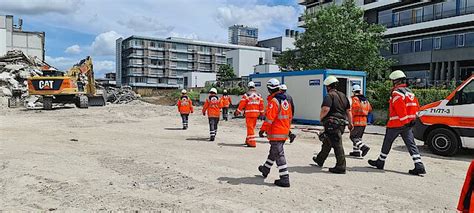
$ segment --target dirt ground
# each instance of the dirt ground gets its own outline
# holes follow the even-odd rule
[[[9,211],[16,210],[25,211],[50,210],[66,211],[131,210],[193,211],[318,211],[329,210],[352,211],[398,211],[402,210],[425,211],[454,211],[469,162],[473,157],[472,152],[466,152],[450,159],[429,154],[427,148],[421,147],[428,174],[423,177],[407,175],[407,171],[414,166],[401,140],[397,140],[388,158],[385,172],[367,167],[367,157],[377,158],[383,137],[378,135],[366,135],[365,140],[373,148],[365,159],[347,158],[348,172],[344,175],[331,174],[326,171],[335,164],[334,155],[330,156],[324,168],[313,166],[312,156],[320,150],[321,143],[315,139],[315,134],[294,130],[299,135],[296,142],[285,146],[292,188],[276,188],[272,182],[279,177],[275,167],[267,179],[262,179],[256,167],[265,161],[270,146],[262,138],[255,149],[242,147],[245,136],[244,122],[242,118],[220,123],[216,142],[208,142],[208,120],[197,112],[190,117],[190,128],[186,131],[178,130],[181,126],[180,119],[174,107],[152,105],[137,101],[127,105],[110,105],[99,108],[79,109],[67,107],[50,111],[5,108],[4,102],[0,104],[0,210]],[[344,139],[346,152],[352,148],[346,133]]]

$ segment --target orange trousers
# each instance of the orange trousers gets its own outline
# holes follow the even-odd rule
[[[250,147],[256,147],[256,142],[255,137],[256,139],[255,130],[256,126],[258,117],[246,117],[246,123],[247,131],[246,144]]]

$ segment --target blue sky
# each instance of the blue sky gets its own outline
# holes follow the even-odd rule
[[[221,42],[227,42],[227,27],[234,24],[241,24],[259,27],[259,38],[263,39],[282,35],[286,28],[296,29],[297,18],[303,11],[295,0],[155,0],[12,0],[0,0],[0,14],[8,14],[24,20],[24,30],[33,31],[44,31],[46,35],[46,61],[60,69],[67,69],[82,58],[90,54],[93,58],[96,72],[100,77],[106,72],[115,71],[115,40],[119,37],[127,37],[131,35],[139,35],[159,37],[167,37],[171,36]]]

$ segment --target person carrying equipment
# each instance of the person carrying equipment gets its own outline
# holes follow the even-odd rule
[[[410,154],[415,165],[415,169],[409,170],[409,174],[415,175],[426,174],[425,168],[422,162],[419,150],[415,142],[412,128],[415,122],[416,114],[419,109],[419,104],[418,100],[412,92],[407,86],[406,82],[406,76],[402,71],[398,70],[391,73],[389,77],[392,81],[394,86],[391,91],[391,96],[389,102],[389,120],[387,124],[386,131],[380,155],[377,160],[369,160],[368,163],[378,169],[384,169],[384,165],[393,143],[400,134]]]
[[[292,117],[294,117],[295,106],[292,98],[287,92],[288,87],[284,84],[283,83],[280,87],[281,91],[286,95],[287,99],[291,105],[292,109]],[[289,142],[292,143],[293,143],[296,137],[296,135],[295,134],[291,132],[291,130],[290,129],[289,136]]]
[[[289,174],[284,151],[284,144],[288,137],[292,118],[292,108],[284,93],[279,89],[280,83],[277,79],[272,78],[267,83],[267,88],[270,94],[267,99],[268,102],[265,116],[265,120],[259,132],[260,137],[263,137],[266,132],[270,145],[270,149],[268,157],[265,163],[258,168],[264,178],[267,177],[273,164],[276,162],[279,172],[280,179],[275,180],[274,184],[281,187],[290,187]]]
[[[351,109],[353,125],[354,127],[350,133],[350,138],[353,143],[353,151],[349,153],[350,156],[359,157],[363,157],[367,154],[370,149],[362,140],[363,135],[367,125],[367,117],[372,108],[367,98],[363,95],[361,91],[362,91],[361,86],[357,84],[353,86],[352,91],[353,92]]]
[[[220,115],[220,109],[222,108],[221,103],[218,96],[217,95],[217,91],[215,88],[211,88],[213,89],[210,89],[208,98],[207,98],[203,107],[202,112],[203,116],[205,116],[207,111],[207,113],[209,121],[210,131],[210,141],[214,141],[217,133],[218,126]]]
[[[223,90],[223,96],[221,97],[222,107],[223,120],[228,121],[228,112],[229,108],[232,104],[232,101],[229,95],[228,94],[227,90]]]
[[[332,168],[329,168],[329,172],[333,173],[342,174],[346,174],[346,163],[344,151],[342,143],[342,135],[344,132],[345,126],[348,125],[350,131],[353,127],[352,122],[352,116],[349,101],[345,94],[336,89],[339,81],[335,76],[328,76],[323,83],[326,87],[328,94],[324,99],[321,108],[320,119],[324,127],[324,133],[320,134],[320,138],[323,138],[321,150],[316,157],[313,157],[313,161],[319,166],[322,167],[332,148],[334,149],[334,153],[336,157],[336,166]]]
[[[264,111],[264,103],[263,99],[260,94],[257,93],[255,87],[255,83],[251,81],[247,84],[249,89],[247,93],[243,95],[241,99],[237,110],[235,111],[234,116],[238,116],[245,110],[246,125],[247,129],[247,135],[245,143],[248,147],[256,147],[256,140],[255,129],[258,117],[263,117]]]
[[[188,122],[189,114],[194,112],[192,101],[187,95],[187,91],[183,89],[181,92],[181,96],[177,103],[178,108],[178,112],[180,113],[182,119],[183,129],[184,130],[186,130],[188,127]]]

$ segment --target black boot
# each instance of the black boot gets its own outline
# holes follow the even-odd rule
[[[345,174],[346,172],[346,170],[341,168],[333,167],[335,168],[329,168],[329,172],[337,174]]]
[[[361,157],[362,157],[366,156],[370,149],[371,148],[365,145],[361,147],[361,152],[362,150]]]
[[[296,137],[296,135],[292,133],[289,135],[289,137],[290,141],[288,142],[293,143]]]
[[[376,160],[368,160],[369,165],[370,165],[377,168],[378,169],[379,169],[383,170],[384,168],[384,164],[385,162],[378,159]]]
[[[215,136],[211,136],[210,139],[210,141],[215,141]]]
[[[265,179],[268,175],[270,171],[270,169],[263,165],[262,165],[258,167],[258,169],[262,174],[262,175]]]
[[[274,184],[281,187],[290,187],[289,176],[290,175],[283,175],[285,176],[280,176],[280,179],[274,181]]]
[[[415,168],[411,170],[409,170],[409,174],[416,175],[426,174],[426,171],[423,164],[415,164]]]
[[[359,151],[352,151],[354,152],[350,152],[349,155],[355,157],[361,157],[361,152]]]
[[[324,161],[319,160],[316,155],[315,157],[314,155],[313,160],[319,167],[323,167]]]

